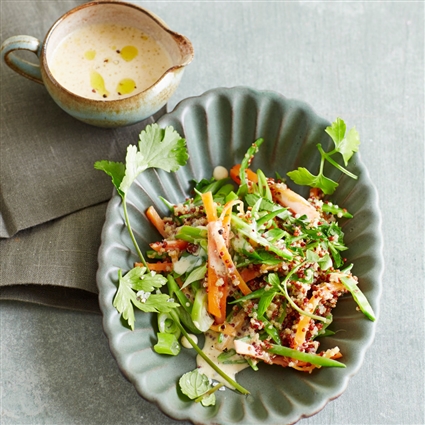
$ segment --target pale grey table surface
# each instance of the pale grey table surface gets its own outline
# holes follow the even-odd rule
[[[380,316],[374,343],[367,353],[361,370],[352,378],[346,391],[318,414],[300,421],[302,425],[325,424],[424,424],[424,43],[424,1],[316,2],[147,1],[140,4],[162,17],[172,28],[188,36],[194,44],[196,58],[186,71],[182,82],[169,104],[170,110],[181,100],[215,87],[244,85],[259,89],[275,90],[288,97],[301,99],[311,104],[318,114],[330,120],[340,116],[351,126],[356,125],[361,137],[361,155],[379,192],[385,243],[385,268]],[[156,407],[143,400],[121,374],[109,350],[102,328],[102,316],[9,301],[0,303],[1,364],[1,424],[83,424],[92,425],[137,424],[180,424],[164,415]],[[26,32],[31,18],[25,15],[25,5],[30,2],[1,0],[1,38]],[[49,1],[37,1],[40,17]],[[42,37],[52,22],[46,23],[35,36]],[[22,21],[16,20],[17,10],[22,10]],[[65,11],[68,2],[60,2]],[[2,74],[10,71],[2,68]]]

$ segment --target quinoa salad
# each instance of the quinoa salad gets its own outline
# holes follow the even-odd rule
[[[127,154],[125,175],[114,175],[120,164],[104,162],[96,164],[121,184],[116,188],[122,197],[126,224],[141,260],[128,272],[118,271],[118,287],[113,304],[133,330],[135,322],[134,309],[157,314],[157,341],[153,348],[158,354],[177,356],[183,347],[196,349],[197,355],[196,368],[183,374],[179,381],[181,392],[204,406],[215,405],[215,391],[227,387],[244,395],[250,392],[236,381],[236,374],[247,367],[257,372],[260,363],[290,368],[309,373],[324,367],[344,368],[343,354],[338,346],[321,350],[321,339],[336,332],[332,329],[333,313],[339,298],[345,295],[353,296],[359,310],[370,320],[375,320],[374,312],[358,285],[358,278],[351,272],[353,264],[346,264],[344,235],[338,219],[349,219],[353,216],[342,207],[333,204],[328,197],[339,184],[323,176],[323,162],[335,153],[342,153],[345,163],[357,149],[358,142],[356,134],[340,140],[335,138],[345,134],[345,124],[339,118],[327,131],[335,141],[336,149],[327,153],[318,145],[323,160],[317,177],[302,168],[286,174],[297,183],[312,186],[307,199],[289,188],[281,175],[267,176],[259,169],[253,171],[250,165],[264,140],[259,139],[252,143],[242,160],[228,170],[221,166],[215,169],[212,177],[194,183],[192,196],[175,205],[161,197],[169,212],[162,217],[152,205],[147,209],[146,216],[160,236],[157,241],[152,241],[143,255],[132,232],[126,209],[126,192],[138,174],[127,172],[128,166],[147,159],[130,146]],[[170,141],[170,152],[179,155],[168,171],[174,171],[187,160],[184,141],[171,127],[164,130],[152,126],[143,136],[147,143]],[[340,170],[355,178],[349,171],[335,163]],[[197,346],[200,335],[204,347]]]

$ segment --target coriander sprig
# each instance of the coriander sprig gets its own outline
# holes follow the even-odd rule
[[[152,124],[147,126],[139,135],[139,141],[138,146],[132,145],[128,146],[125,163],[104,160],[98,161],[94,164],[95,168],[103,171],[110,176],[115,187],[122,200],[125,223],[135,248],[140,259],[144,266],[147,267],[146,261],[139,247],[132,230],[127,209],[127,194],[132,184],[141,173],[149,168],[159,168],[168,172],[175,171],[181,166],[185,165],[189,156],[186,147],[186,141],[170,126],[163,129],[156,124]]]
[[[118,273],[118,290],[113,302],[114,306],[127,322],[131,329],[134,329],[135,318],[134,307],[146,312],[168,313],[179,305],[173,302],[168,295],[160,292],[160,288],[168,280],[160,275],[151,275],[146,272],[149,268],[135,237],[132,229],[127,208],[127,195],[132,184],[141,173],[149,168],[160,168],[168,172],[176,170],[187,162],[188,156],[185,140],[170,126],[163,129],[156,124],[147,126],[139,135],[139,141],[138,146],[128,145],[125,163],[104,160],[98,161],[94,164],[95,169],[102,170],[112,178],[112,182],[121,198],[125,223],[130,236],[137,253],[144,267],[135,267],[123,277],[120,269]],[[151,294],[155,288],[157,293]]]
[[[304,167],[300,167],[296,170],[286,173],[296,184],[309,186],[314,188],[318,188],[322,190],[324,194],[332,194],[338,186],[338,183],[329,178],[324,175],[324,165],[326,161],[331,164],[343,173],[356,180],[357,176],[336,162],[332,157],[337,153],[341,154],[346,167],[353,154],[358,151],[358,148],[360,143],[358,131],[353,127],[346,133],[346,124],[341,118],[337,118],[332,124],[325,129],[326,132],[331,138],[334,143],[335,148],[328,152],[324,151],[320,143],[316,144],[321,156],[321,160],[318,174],[314,175]]]

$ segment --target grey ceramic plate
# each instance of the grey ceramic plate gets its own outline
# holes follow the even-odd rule
[[[218,393],[216,406],[205,408],[198,404],[187,401],[177,390],[176,384],[182,374],[195,368],[195,350],[183,349],[178,357],[166,357],[156,354],[152,349],[155,339],[152,316],[141,313],[136,316],[135,331],[131,332],[122,323],[112,303],[116,290],[118,268],[128,271],[137,259],[123,221],[119,198],[116,194],[108,205],[99,256],[98,282],[104,327],[113,354],[122,372],[134,385],[142,397],[157,404],[163,412],[174,418],[205,424],[289,424],[320,411],[328,402],[341,394],[347,386],[349,380],[360,368],[366,351],[374,337],[376,323],[371,322],[358,312],[352,299],[348,297],[340,300],[334,316],[333,330],[342,330],[322,342],[322,348],[339,346],[344,356],[345,369],[324,368],[308,374],[275,366],[261,365],[258,373],[247,369],[238,374],[237,380],[251,391],[251,396],[245,397],[229,390]],[[328,147],[330,141],[323,129],[330,123],[317,116],[309,106],[296,100],[289,100],[276,93],[238,87],[211,90],[200,96],[184,100],[174,110],[159,120],[160,126],[172,125],[187,141],[190,159],[187,165],[174,174],[151,170],[141,175],[128,195],[130,219],[141,248],[160,237],[146,219],[145,212],[149,205],[153,205],[165,215],[166,209],[158,197],[162,195],[172,202],[180,202],[190,194],[192,180],[211,176],[215,165],[231,166],[240,161],[248,146],[259,137],[266,139],[254,161],[253,168],[260,168],[270,176],[276,171],[282,176],[299,166],[305,166],[312,171],[317,169],[319,157],[315,145],[319,142]],[[332,199],[355,215],[354,219],[341,222],[348,246],[347,259],[355,264],[354,273],[359,277],[361,290],[365,293],[377,314],[383,268],[381,222],[376,191],[371,182],[367,171],[357,154],[350,164],[349,169],[360,177],[357,181],[341,176],[337,170],[329,169],[328,175],[341,183]],[[305,195],[308,189],[291,186]]]

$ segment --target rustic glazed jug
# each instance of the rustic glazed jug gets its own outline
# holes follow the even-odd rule
[[[108,0],[90,2],[72,9],[57,20],[53,25],[42,42],[31,36],[19,35],[8,38],[1,47],[2,60],[13,70],[31,80],[44,85],[53,99],[61,108],[72,116],[89,124],[101,127],[116,127],[133,124],[152,116],[164,106],[175,91],[182,77],[185,67],[192,61],[194,53],[191,42],[184,36],[170,30],[162,20],[147,10],[133,4],[119,1]],[[65,37],[84,26],[93,24],[116,24],[136,28],[151,37],[164,49],[171,61],[171,66],[151,85],[142,91],[131,96],[115,100],[93,99],[76,94],[65,88],[53,75],[51,71],[52,57],[57,47]],[[18,50],[27,50],[37,54],[38,63],[31,63],[20,58],[14,52]]]

